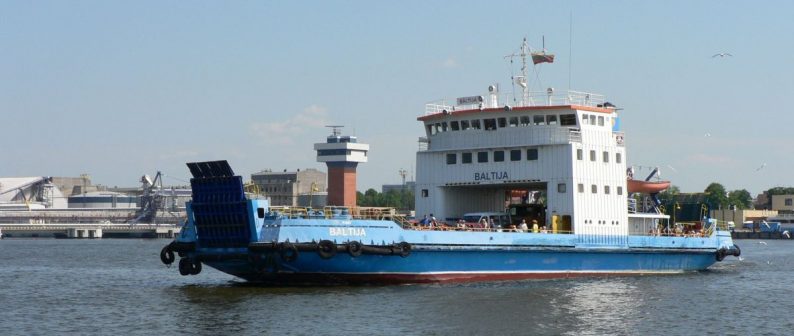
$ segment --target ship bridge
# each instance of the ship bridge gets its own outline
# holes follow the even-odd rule
[[[433,213],[437,217],[448,221],[460,218],[465,212],[508,211],[516,205],[531,203],[530,194],[544,203],[546,217],[543,224],[551,226],[552,222],[562,218],[578,233],[600,234],[622,234],[627,222],[624,134],[620,130],[619,116],[616,109],[600,95],[576,91],[570,91],[558,94],[552,89],[539,93],[525,93],[518,97],[502,96],[491,86],[487,95],[458,98],[454,103],[442,101],[427,104],[424,115],[417,118],[424,126],[425,136],[420,139],[420,149],[417,153],[417,170],[416,203],[417,216]]]

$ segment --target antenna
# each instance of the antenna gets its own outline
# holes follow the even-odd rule
[[[526,107],[528,99],[527,71],[527,66],[526,57],[528,54],[529,49],[528,42],[525,36],[522,44],[519,55],[514,53],[504,57],[510,59],[511,67],[511,82],[513,86],[513,101],[515,105],[516,100],[515,95],[515,83],[522,87],[522,98],[521,105]],[[519,56],[520,56],[522,61],[521,74],[520,76],[513,76],[512,69],[513,58]]]
[[[345,127],[342,125],[327,125],[324,127],[331,128],[332,130],[332,136],[337,136],[341,135],[341,128]]]
[[[406,170],[401,168],[402,169],[399,169],[398,173],[402,178],[402,183],[403,189],[405,186],[405,181],[407,173],[407,171]]]
[[[572,52],[572,9],[569,13],[569,57],[568,62],[569,64],[568,87],[569,92],[571,89],[571,76]]]

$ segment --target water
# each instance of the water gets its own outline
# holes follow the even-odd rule
[[[271,288],[255,287],[206,266],[199,276],[180,277],[175,267],[168,268],[160,263],[158,253],[168,240],[111,240],[8,239],[0,241],[0,329],[3,335],[72,334],[168,335],[195,334],[203,335],[250,334],[325,335],[329,334],[406,335],[546,335],[786,335],[792,333],[794,302],[791,298],[794,278],[794,242],[769,240],[765,246],[756,240],[740,240],[744,261],[730,257],[705,272],[668,276],[627,277],[467,284],[349,287]]]

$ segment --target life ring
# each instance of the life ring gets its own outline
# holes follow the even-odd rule
[[[337,252],[337,247],[335,243],[329,240],[321,240],[317,246],[317,251],[321,258],[325,259],[329,259],[335,256]]]
[[[363,246],[360,242],[356,241],[350,241],[347,245],[347,250],[348,252],[351,256],[356,257],[360,256],[363,252]]]
[[[181,258],[178,264],[178,267],[180,275],[187,276],[187,275],[191,274],[192,266],[190,262],[187,258]]]
[[[281,259],[286,262],[290,262],[294,261],[298,258],[299,254],[297,247],[289,242],[285,242],[281,244],[281,248],[279,252]]]
[[[725,257],[725,250],[723,249],[719,249],[716,254],[716,260],[718,261],[722,261]]]
[[[171,264],[175,261],[175,257],[173,252],[170,248],[170,245],[165,245],[167,246],[164,246],[160,253],[160,257],[161,261],[162,262],[166,265],[170,265]]]
[[[404,258],[409,256],[412,248],[410,244],[406,242],[399,242],[401,243],[397,244],[398,250],[398,254],[402,257]]]

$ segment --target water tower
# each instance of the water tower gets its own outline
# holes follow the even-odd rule
[[[328,195],[327,199],[328,205],[339,206],[356,206],[356,170],[358,163],[367,162],[367,153],[369,149],[369,144],[358,143],[356,136],[345,136],[341,135],[341,128],[344,126],[326,126],[332,129],[332,134],[328,136],[325,143],[318,143],[314,144],[314,148],[317,152],[317,162],[325,162],[328,168]]]

